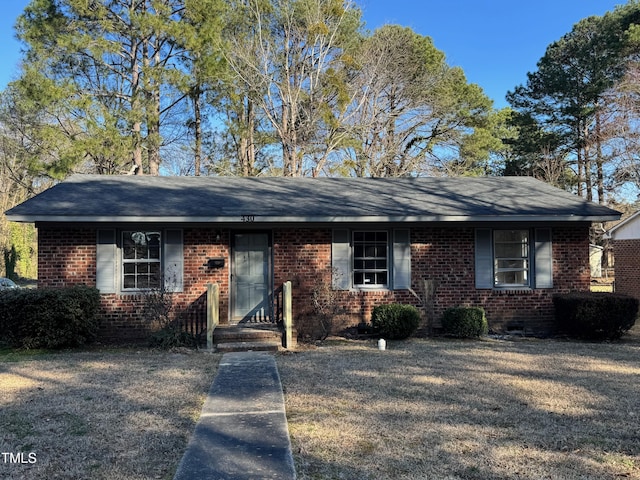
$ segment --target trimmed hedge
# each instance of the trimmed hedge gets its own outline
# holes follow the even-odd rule
[[[461,338],[472,338],[484,336],[488,333],[488,324],[486,318],[484,309],[479,307],[451,307],[444,312],[442,320],[443,334]]]
[[[372,327],[383,337],[389,339],[405,339],[415,332],[420,322],[420,314],[417,308],[411,305],[397,304],[388,304],[374,307],[372,314]]]
[[[609,340],[618,339],[634,325],[638,315],[639,302],[636,298],[626,295],[601,292],[581,292],[554,296],[555,318],[559,332],[575,338],[591,340]]]
[[[31,348],[44,348],[55,349],[79,346],[94,340],[97,333],[97,314],[99,307],[99,291],[95,288],[80,285],[72,287],[59,289],[19,289],[0,292],[0,341],[12,347]]]

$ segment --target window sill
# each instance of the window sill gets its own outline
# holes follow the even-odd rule
[[[350,291],[355,292],[389,292],[393,290],[388,287],[389,286],[354,286],[350,288]]]
[[[505,295],[514,295],[531,294],[535,292],[535,289],[528,287],[495,287],[491,290],[494,292]]]

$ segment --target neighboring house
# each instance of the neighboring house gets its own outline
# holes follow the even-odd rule
[[[146,290],[166,287],[191,324],[203,325],[207,283],[220,285],[220,323],[251,323],[274,319],[274,294],[285,281],[292,281],[294,322],[313,317],[312,294],[331,284],[333,300],[345,311],[343,327],[369,320],[373,306],[394,301],[424,306],[436,326],[446,308],[459,305],[484,306],[490,326],[494,331],[521,330],[534,334],[548,334],[553,328],[553,294],[589,290],[589,228],[592,222],[616,221],[621,214],[530,178],[396,178],[392,179],[173,177],[76,175],[7,212],[9,220],[35,223],[38,230],[38,284],[42,287],[61,287],[80,283],[98,287],[102,294],[102,338],[130,339],[144,335],[148,327],[140,316]]]
[[[612,239],[615,262],[615,292],[630,295],[640,299],[640,212],[637,212],[619,223],[607,232],[607,237]]]
[[[600,278],[603,276],[602,267],[602,260],[604,251],[604,247],[590,243],[589,250],[590,264],[591,278]]]

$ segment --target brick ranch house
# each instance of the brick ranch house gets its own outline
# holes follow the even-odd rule
[[[637,212],[615,226],[607,232],[606,236],[612,240],[615,262],[615,292],[630,295],[636,298],[640,299],[640,212]]]
[[[553,294],[589,290],[589,224],[619,219],[619,213],[530,178],[404,178],[400,179],[169,177],[76,175],[6,212],[10,221],[35,222],[38,232],[38,286],[63,287],[80,283],[99,288],[102,299],[102,339],[129,340],[146,336],[148,328],[140,314],[146,291],[166,286],[190,328],[204,329],[207,284],[219,284],[221,324],[270,322],[276,318],[275,296],[283,282],[292,281],[294,324],[313,319],[312,295],[324,287],[342,310],[340,328],[369,320],[373,306],[390,302],[412,303],[429,313],[427,321],[436,326],[446,308],[460,305],[484,307],[493,331],[523,330],[529,334],[549,334],[553,329]]]

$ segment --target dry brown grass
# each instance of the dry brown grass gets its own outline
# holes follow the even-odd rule
[[[619,343],[581,343],[547,340],[487,340],[483,341],[417,340],[389,344],[387,351],[379,352],[373,342],[344,341],[278,358],[278,366],[285,390],[287,414],[299,479],[601,479],[640,478],[640,327],[635,333]]]
[[[213,379],[220,356],[203,353],[184,354],[141,350],[94,351],[31,355],[17,354],[0,354],[0,452],[11,453],[25,452],[24,459],[28,461],[28,453],[35,453],[36,463],[15,464],[0,456],[0,478],[15,479],[172,479],[197,420],[207,391]]]

